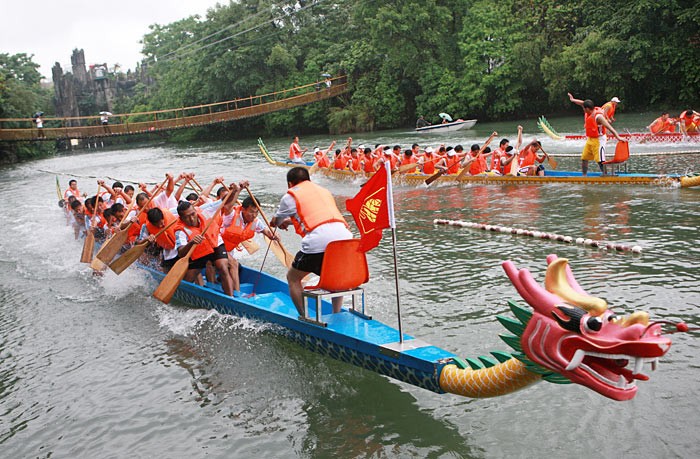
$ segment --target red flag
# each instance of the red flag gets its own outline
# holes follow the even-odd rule
[[[382,236],[382,230],[390,227],[389,211],[388,180],[388,175],[385,167],[381,167],[368,181],[354,198],[346,200],[346,208],[353,216],[360,233],[360,241],[359,250],[366,253],[378,245]]]

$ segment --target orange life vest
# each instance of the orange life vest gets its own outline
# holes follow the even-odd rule
[[[600,107],[595,107],[592,114],[584,113],[584,125],[586,136],[589,138],[597,138],[605,135],[606,131],[605,127],[598,125],[596,119],[598,115],[605,115]]]
[[[80,191],[77,188],[75,191],[70,188],[69,188],[65,190],[64,194],[64,198],[67,202],[69,196],[73,196],[77,199],[82,202],[81,195]]]
[[[302,157],[302,153],[300,148],[298,144],[294,143],[293,142],[290,146],[289,151],[289,159],[292,160],[297,159]]]
[[[651,133],[657,134],[658,133],[671,132],[675,132],[675,123],[669,118],[663,121],[662,117],[659,117],[649,126]]]
[[[436,172],[435,169],[435,163],[439,160],[432,155],[429,156],[427,155],[426,154],[425,159],[423,165],[423,173],[428,175],[432,175]]]
[[[317,163],[319,168],[326,168],[330,167],[330,161],[327,155],[323,154],[318,159]]]
[[[338,209],[334,199],[329,191],[309,181],[304,181],[291,188],[287,191],[294,199],[296,204],[298,219],[294,217],[292,219],[297,234],[303,237],[322,224],[334,222],[343,222],[347,227],[347,223]]]
[[[446,173],[449,174],[456,174],[459,172],[461,160],[455,155],[455,159],[453,159],[451,163],[450,161],[450,157],[449,156],[445,158],[447,169]]]
[[[146,210],[145,210],[139,214],[138,219],[138,223],[133,223],[129,226],[128,233],[128,241],[133,242],[137,239],[140,234],[142,225],[146,223],[147,219]],[[151,233],[154,234],[156,233]]]
[[[616,110],[616,106],[613,102],[609,101],[610,102],[605,103],[601,108],[605,114],[605,109],[608,108],[608,111],[607,118],[610,119],[614,118],[614,115]]]
[[[368,155],[364,155],[364,158],[363,171],[367,173],[371,173],[374,172],[374,157],[370,154]]]
[[[341,154],[335,157],[333,168],[338,170],[342,170],[346,169],[348,160],[343,154]]]
[[[483,155],[479,155],[470,165],[469,173],[472,175],[477,175],[485,172],[487,168],[486,161]]]
[[[156,238],[156,243],[164,249],[171,250],[175,248],[176,242],[174,226],[169,228]],[[161,209],[164,217],[163,220],[165,226],[169,225],[176,217],[167,209]],[[163,229],[153,225],[147,218],[145,223],[148,230],[149,234],[154,235]]]
[[[212,224],[204,235],[204,239],[201,243],[196,245],[190,259],[195,260],[211,254],[218,245],[219,226],[214,222]],[[195,227],[187,225],[179,218],[178,221],[174,226],[174,232],[183,231],[189,242],[196,235],[202,234],[204,227],[206,226],[207,220],[199,209],[195,208],[198,218],[199,225]]]
[[[243,207],[239,205],[234,208],[235,210],[231,225],[225,229],[222,234],[222,238],[226,247],[227,251],[232,251],[237,248],[244,241],[250,240],[255,236],[255,232],[253,226],[255,222],[254,220],[244,226],[237,225]]]

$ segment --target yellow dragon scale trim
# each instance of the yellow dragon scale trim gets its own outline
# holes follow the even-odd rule
[[[476,370],[459,368],[455,365],[446,365],[440,375],[440,387],[446,392],[473,398],[483,398],[499,396],[513,392],[539,381],[542,376],[528,371],[523,363],[513,358],[503,363],[487,368]]]

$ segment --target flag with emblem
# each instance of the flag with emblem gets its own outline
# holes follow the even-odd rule
[[[393,207],[390,178],[385,162],[385,167],[380,168],[361,189],[354,198],[346,200],[346,209],[352,214],[360,233],[361,242],[359,248],[362,252],[366,252],[377,246],[381,239],[383,229],[393,227]]]

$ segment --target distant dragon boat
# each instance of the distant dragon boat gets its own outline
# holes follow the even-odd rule
[[[696,142],[700,141],[700,132],[695,132],[684,134],[678,132],[670,133],[659,133],[655,134],[648,132],[626,132],[628,133],[619,132],[620,137],[631,142],[642,143],[668,143],[691,142]],[[562,135],[555,130],[543,115],[538,120],[538,126],[540,130],[554,140],[586,140],[587,136],[578,134]],[[614,139],[614,136],[608,134],[608,139]]]
[[[484,175],[471,176],[467,175],[457,178],[457,176],[445,174],[438,178],[435,182],[446,184],[452,183],[525,184],[535,185],[549,183],[564,183],[610,185],[651,185],[655,186],[688,188],[700,185],[700,175],[685,175],[673,174],[665,175],[638,173],[620,173],[604,176],[599,173],[590,172],[586,177],[579,171],[568,171],[546,170],[544,176],[518,176]],[[370,176],[363,172],[355,172],[330,168],[319,168],[314,170],[312,161],[301,164],[275,160],[269,152],[262,140],[258,138],[258,146],[265,160],[272,165],[283,167],[293,167],[300,166],[308,168],[313,172],[335,179],[343,180],[366,179]],[[423,185],[430,176],[422,173],[394,173],[393,178],[394,182],[414,186]]]

